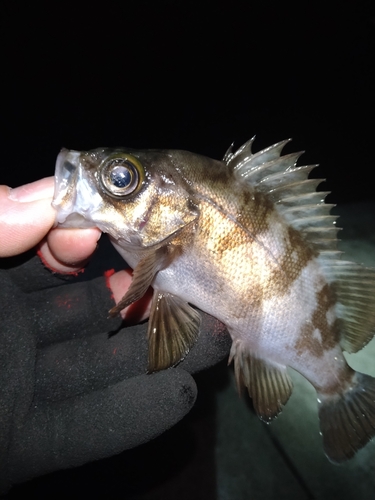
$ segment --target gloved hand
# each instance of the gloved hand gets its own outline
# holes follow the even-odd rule
[[[153,374],[146,374],[147,364],[146,325],[139,325],[121,329],[121,318],[107,319],[109,310],[114,303],[104,277],[81,283],[69,283],[44,267],[37,256],[29,257],[25,254],[17,258],[0,260],[0,402],[0,492],[4,493],[11,485],[48,472],[76,466],[121,452],[154,438],[178,422],[192,407],[196,398],[197,388],[190,374],[217,363],[229,352],[230,340],[223,325],[207,315],[203,315],[200,339],[183,362],[177,367]]]

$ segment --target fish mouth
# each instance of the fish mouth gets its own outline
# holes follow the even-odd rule
[[[55,171],[55,188],[53,202],[53,206],[59,206],[67,197],[74,183],[79,165],[79,159],[80,153],[76,151],[70,150],[63,148],[57,157]]]
[[[83,168],[81,162],[81,152],[70,150],[64,148],[60,152],[57,158],[56,163],[54,181],[54,193],[52,205],[56,210],[55,226],[81,228],[94,227],[95,223],[92,220],[91,216],[98,194]]]

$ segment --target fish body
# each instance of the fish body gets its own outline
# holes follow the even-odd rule
[[[321,180],[307,178],[314,166],[295,167],[300,153],[280,156],[286,140],[253,155],[251,139],[234,153],[229,148],[222,162],[184,151],[163,150],[99,149],[87,152],[62,151],[57,160],[54,205],[57,210],[57,223],[66,227],[85,227],[93,225],[108,233],[115,247],[134,270],[132,285],[122,300],[110,313],[115,314],[142,296],[151,284],[154,290],[148,329],[150,371],[166,368],[179,362],[194,343],[199,332],[200,317],[193,305],[222,321],[226,326],[233,340],[230,357],[233,362],[238,388],[246,387],[259,417],[267,423],[282,410],[292,391],[292,382],[287,370],[288,366],[298,371],[314,386],[318,394],[320,423],[325,451],[331,461],[339,463],[349,458],[375,435],[375,379],[353,371],[347,364],[342,351],[357,352],[372,338],[375,332],[375,271],[344,260],[337,248],[335,217],[329,214],[331,206],[324,203],[325,193],[314,191]]]

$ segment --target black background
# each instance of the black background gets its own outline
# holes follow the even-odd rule
[[[302,2],[290,7],[284,2],[212,2],[138,1],[125,2],[24,2],[4,1],[0,3],[1,38],[1,184],[15,186],[53,174],[56,156],[62,147],[80,150],[106,146],[128,146],[134,148],[172,148],[185,149],[220,159],[233,140],[237,147],[256,133],[255,150],[293,136],[293,142],[286,147],[286,152],[307,150],[300,163],[321,163],[313,175],[328,178],[324,189],[332,190],[329,202],[341,203],[374,199],[375,48],[375,19],[373,2]],[[40,498],[57,489],[67,493],[84,484],[97,488],[104,470],[103,488],[96,497],[123,478],[129,489],[148,488],[148,483],[166,474],[173,463],[175,443],[185,447],[189,440],[178,441],[178,425],[161,444],[158,440],[123,457],[48,476],[12,491],[12,499],[36,491]],[[160,460],[160,446],[170,458]],[[192,456],[182,448],[181,456]]]
[[[1,2],[2,45],[1,110],[2,131],[1,182],[12,186],[53,174],[55,159],[61,147],[81,150],[104,146],[126,146],[136,148],[181,148],[220,159],[232,140],[238,146],[253,135],[257,135],[255,150],[291,136],[294,140],[285,151],[306,150],[300,162],[320,163],[314,175],[328,178],[328,189],[333,190],[330,201],[337,202],[374,198],[374,184],[371,175],[375,167],[373,147],[375,107],[375,19],[371,2],[326,2],[325,7],[315,2],[302,2],[290,8],[285,2],[229,2],[217,3],[164,1],[135,1],[90,3],[44,2]]]

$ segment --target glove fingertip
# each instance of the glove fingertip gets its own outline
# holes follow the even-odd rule
[[[180,407],[183,414],[186,414],[193,406],[196,400],[198,390],[195,382],[193,378],[189,373],[182,369],[176,368],[168,370],[165,372],[170,379],[170,384],[175,397],[175,403]],[[170,372],[173,374],[172,376]]]
[[[216,364],[226,357],[229,353],[232,341],[225,325],[215,318],[205,313],[201,312],[202,320],[198,342],[192,348],[187,357],[183,360],[179,366],[190,373],[195,374]]]

